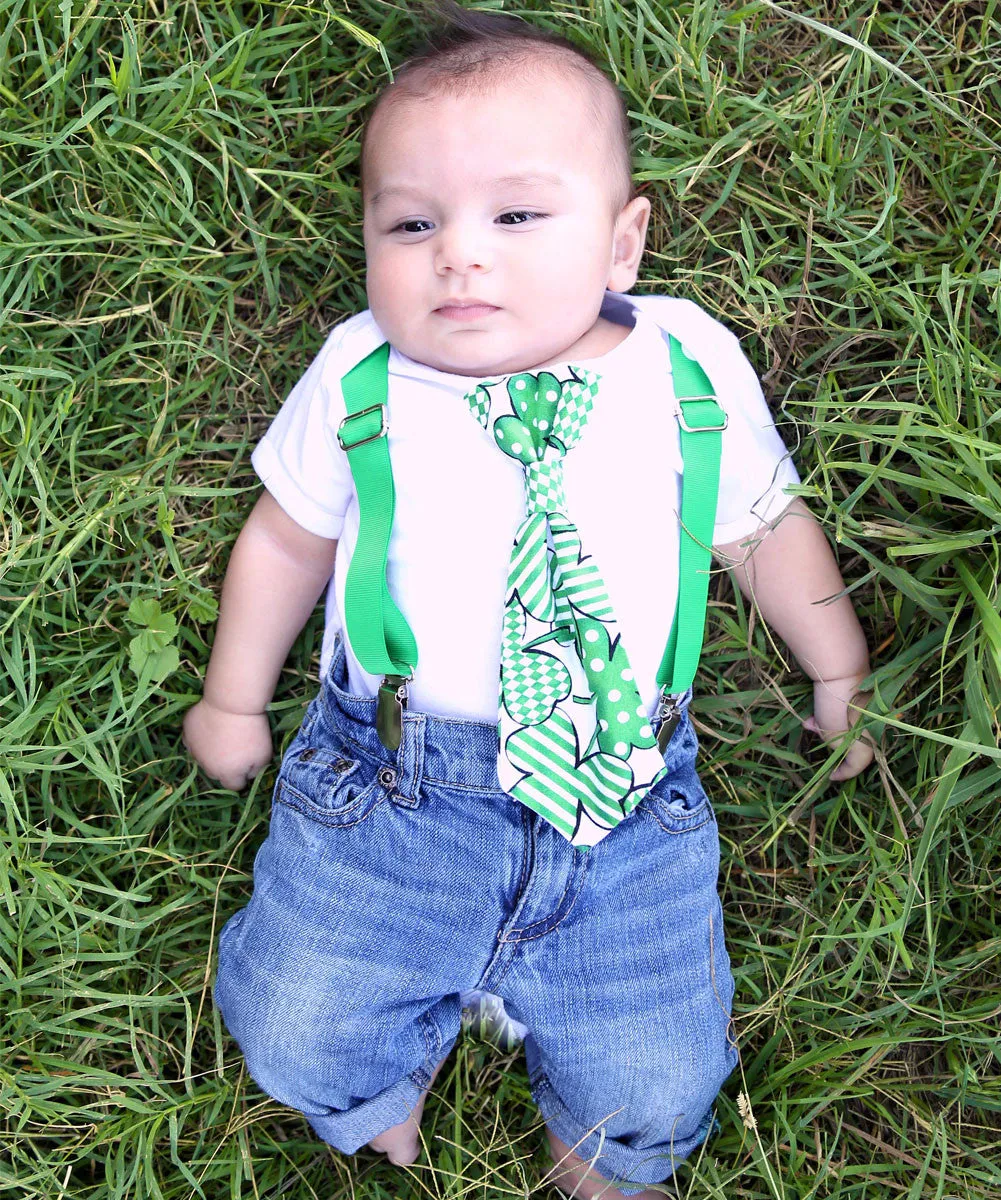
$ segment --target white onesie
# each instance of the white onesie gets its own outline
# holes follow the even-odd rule
[[[739,541],[778,516],[790,501],[784,490],[800,480],[771,417],[755,375],[732,334],[692,302],[668,297],[634,297],[608,292],[601,309],[605,318],[633,328],[620,344],[598,359],[569,359],[546,367],[562,378],[569,362],[599,373],[599,390],[581,440],[564,458],[564,480],[568,510],[605,583],[641,696],[652,716],[657,700],[656,674],[673,618],[677,593],[681,453],[670,375],[670,358],[663,331],[671,332],[705,371],[730,422],[722,437],[721,477],[714,543]],[[499,452],[470,413],[465,397],[478,379],[438,371],[392,350],[389,357],[389,445],[397,503],[388,557],[388,585],[416,638],[419,660],[408,701],[415,710],[491,723],[497,721],[501,620],[513,536],[525,512],[524,475],[519,463]],[[321,671],[325,673],[342,617],[345,579],[358,532],[358,509],[350,469],[335,433],[346,412],[339,381],[350,368],[386,340],[368,310],[335,327],[251,456],[254,469],[284,511],[309,532],[338,541],[333,583],[327,594]],[[380,679],[363,672],[345,636],[350,689],[354,694],[375,695]],[[641,516],[624,522],[623,512]]]

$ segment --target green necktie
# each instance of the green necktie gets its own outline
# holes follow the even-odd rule
[[[601,376],[571,365],[569,377],[561,381],[550,372],[516,374],[502,381],[484,381],[465,396],[473,415],[505,454],[521,462],[525,472],[526,512],[514,539],[503,616],[500,697],[498,774],[503,789],[544,818],[577,847],[594,846],[625,818],[666,771],[596,563],[581,547],[577,529],[568,513],[563,488],[563,455],[577,443],[590,412]]]

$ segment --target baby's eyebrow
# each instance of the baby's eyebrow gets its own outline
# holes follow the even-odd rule
[[[544,185],[563,187],[564,181],[559,175],[548,172],[533,172],[533,173],[502,176],[486,182],[483,186],[484,190],[491,188]],[[372,196],[369,203],[374,206],[383,200],[395,196],[412,196],[418,198],[431,198],[419,188],[402,185],[390,185],[379,189]]]

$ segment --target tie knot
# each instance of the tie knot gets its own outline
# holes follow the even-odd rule
[[[600,376],[586,370],[572,367],[570,376],[561,382],[552,372],[543,371],[535,375],[525,372],[510,376],[505,383],[510,412],[499,415],[496,410],[502,404],[495,390],[503,381],[484,381],[465,397],[472,414],[484,429],[489,429],[492,415],[495,444],[510,457],[518,459],[526,468],[533,464],[551,462],[576,444],[587,421]]]
[[[506,454],[519,460],[526,468],[552,457],[552,453],[562,454],[565,448],[555,431],[562,386],[553,374],[542,371],[537,377],[525,372],[508,379],[507,389],[510,403],[514,415],[503,415],[496,418],[493,431],[497,445]]]
[[[527,513],[566,513],[566,503],[563,485],[563,474],[562,449],[549,445],[545,449],[542,459],[525,465]]]

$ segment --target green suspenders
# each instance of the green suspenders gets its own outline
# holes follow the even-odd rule
[[[661,696],[658,744],[662,753],[680,718],[678,699],[694,681],[703,643],[711,562],[711,553],[718,497],[722,435],[729,422],[725,412],[717,402],[710,382],[699,364],[685,355],[677,339],[668,334],[683,463],[678,598],[671,630],[657,676]]]
[[[384,677],[378,695],[376,724],[381,741],[389,749],[398,749],[409,682],[417,665],[418,651],[411,629],[390,594],[386,577],[386,565],[395,505],[395,493],[388,446],[388,346],[387,341],[361,361],[341,381],[348,415],[337,428],[338,443],[347,453],[359,503],[359,532],[345,586],[345,618],[352,648],[366,672]],[[345,438],[345,427],[351,424],[350,434]]]
[[[399,747],[408,680],[412,679],[418,660],[415,638],[387,588],[386,565],[395,504],[395,494],[388,445],[388,343],[384,343],[343,376],[342,386],[347,412],[337,431],[338,443],[347,454],[359,502],[359,534],[346,581],[345,620],[352,648],[365,672],[383,677],[378,696],[376,723],[381,742],[392,751]],[[678,602],[657,680],[662,692],[658,744],[663,752],[680,716],[678,700],[694,680],[703,641],[720,466],[721,435],[728,422],[701,367],[685,355],[677,339],[665,334],[670,350],[683,462]]]

